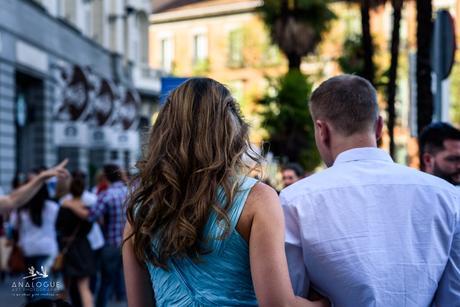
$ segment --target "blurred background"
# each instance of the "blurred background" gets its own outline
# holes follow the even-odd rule
[[[314,170],[320,163],[311,140],[311,123],[306,118],[305,102],[311,89],[326,78],[344,72],[362,75],[371,81],[379,91],[382,114],[386,120],[388,129],[382,144],[398,162],[414,166],[418,164],[415,137],[422,127],[431,121],[435,108],[436,78],[432,78],[434,49],[432,45],[434,21],[439,9],[447,10],[454,19],[460,10],[459,0],[409,1],[387,1],[379,0],[343,1],[288,0],[270,1],[247,0],[152,0],[3,0],[0,5],[0,185],[4,191],[8,191],[15,174],[23,174],[35,167],[52,165],[65,157],[70,158],[69,169],[88,172],[91,183],[98,168],[110,160],[127,169],[132,168],[139,157],[144,132],[150,127],[167,92],[191,76],[209,76],[227,85],[240,104],[245,117],[252,125],[251,139],[255,146],[273,154],[273,161],[300,162],[306,169]],[[450,59],[453,72],[441,78],[442,109],[436,117],[457,124],[460,120],[459,98],[460,80],[455,56]],[[449,41],[440,48],[446,52],[457,56]]]
[[[417,134],[433,120],[442,120],[458,126],[460,122],[460,78],[459,53],[456,48],[460,25],[455,19],[460,13],[460,0],[350,0],[346,1],[304,0],[1,0],[0,5],[0,190],[7,194],[19,182],[24,182],[30,170],[54,165],[65,158],[69,158],[68,170],[84,172],[88,188],[98,185],[97,176],[104,164],[113,163],[126,171],[127,177],[135,171],[135,163],[141,156],[146,137],[168,92],[190,77],[203,76],[214,78],[230,88],[251,127],[251,143],[266,159],[264,178],[277,189],[283,186],[280,166],[291,162],[298,163],[307,174],[323,167],[314,145],[313,128],[307,104],[310,91],[324,80],[340,73],[352,73],[365,77],[376,87],[386,127],[380,146],[388,151],[397,162],[418,168]],[[4,306],[16,306],[24,300],[11,295],[11,284],[5,282],[0,285],[0,298],[9,302]],[[8,280],[7,256],[2,256],[2,276]],[[49,190],[55,189],[52,182],[48,183]]]

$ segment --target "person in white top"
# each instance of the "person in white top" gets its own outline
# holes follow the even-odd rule
[[[384,306],[389,307],[460,306],[460,199],[457,188],[441,179],[395,163],[385,151],[377,148],[377,140],[381,137],[383,123],[379,113],[375,90],[368,81],[357,76],[343,75],[325,81],[313,93],[310,100],[310,109],[314,123],[316,143],[323,160],[329,168],[295,183],[282,191],[280,196],[285,215],[286,234],[285,243],[290,275],[296,295],[307,296],[312,289],[329,298],[333,306],[348,307]]]
[[[58,204],[50,200],[47,187],[43,185],[30,201],[24,207],[20,209],[18,213],[13,213],[11,217],[11,222],[18,230],[19,241],[18,244],[24,254],[26,267],[28,271],[32,266],[34,270],[44,274],[48,274],[55,258],[58,252],[58,246],[56,236],[55,224],[59,208]],[[32,288],[37,291],[32,295],[27,296],[27,301],[35,300],[47,294],[40,292],[38,288]]]

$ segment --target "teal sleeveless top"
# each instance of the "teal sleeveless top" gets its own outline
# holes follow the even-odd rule
[[[205,237],[209,238],[207,245],[211,252],[200,257],[199,261],[195,262],[188,258],[172,259],[168,261],[168,271],[162,269],[151,264],[147,264],[155,295],[156,305],[161,306],[207,306],[211,305],[224,306],[242,305],[247,306],[258,306],[252,282],[249,258],[249,248],[247,243],[235,228],[238,221],[251,188],[258,182],[254,179],[249,177],[242,177],[242,182],[237,192],[232,205],[228,212],[231,223],[229,236],[224,239],[218,239],[223,231],[218,222],[215,213],[211,215],[204,229]],[[225,204],[225,195],[222,188],[218,190],[218,199],[221,204]]]

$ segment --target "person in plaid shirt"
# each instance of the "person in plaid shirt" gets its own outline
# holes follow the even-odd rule
[[[88,218],[92,221],[96,221],[102,216],[104,221],[103,228],[104,234],[107,244],[119,248],[122,242],[122,237],[124,226],[126,221],[126,217],[124,213],[124,205],[127,195],[127,188],[125,182],[116,180],[118,181],[113,182],[106,191],[102,192],[98,195],[98,199],[96,205],[90,209]]]
[[[117,283],[123,283],[122,266],[122,259],[120,249],[123,237],[123,231],[126,220],[126,216],[124,212],[124,204],[126,200],[128,190],[126,185],[122,179],[122,174],[120,168],[114,164],[104,165],[103,171],[109,183],[109,188],[98,195],[98,200],[95,206],[90,209],[88,217],[90,221],[95,221],[103,217],[103,230],[106,244],[101,253],[101,287],[98,293],[96,307],[105,307],[109,298]]]

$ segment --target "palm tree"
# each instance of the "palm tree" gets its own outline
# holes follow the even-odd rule
[[[391,62],[389,72],[389,81],[387,87],[387,104],[388,120],[387,124],[389,135],[390,140],[390,144],[389,151],[391,156],[394,157],[395,152],[394,131],[396,115],[395,108],[396,86],[399,52],[401,12],[402,13],[403,0],[390,0],[393,8],[393,25],[391,43]]]
[[[417,130],[419,134],[423,128],[431,122],[433,111],[433,96],[431,90],[431,73],[430,50],[433,24],[432,21],[432,4],[431,0],[416,0],[417,12],[417,58],[416,62],[417,67],[416,71],[417,87]]]
[[[269,28],[272,40],[287,57],[289,64],[289,69],[299,69],[302,57],[314,51],[315,47],[321,39],[322,34],[327,30],[329,23],[335,16],[328,6],[328,0],[265,0],[260,9],[261,14],[266,24]]]
[[[373,41],[371,33],[370,22],[370,11],[375,8],[385,3],[387,0],[359,0],[361,16],[362,40],[362,48],[364,52],[364,64],[363,77],[369,81],[374,85],[375,79],[375,66],[373,61],[374,49]]]
[[[289,63],[289,70],[286,75],[279,79],[276,85],[277,94],[274,98],[268,95],[261,100],[261,104],[265,106],[265,111],[261,113],[264,119],[262,125],[269,134],[266,140],[270,142],[270,149],[274,154],[282,159],[300,163],[308,170],[312,170],[321,162],[314,144],[314,127],[306,103],[306,99],[310,94],[312,85],[306,76],[301,73],[300,68],[302,57],[314,51],[321,38],[323,33],[327,30],[329,23],[335,16],[328,6],[329,0],[265,0],[260,10],[263,19],[269,29],[272,40],[285,55]]]
[[[370,0],[360,0],[361,21],[362,35],[362,48],[364,52],[364,62],[363,77],[373,84],[374,84],[375,72],[375,67],[373,61],[374,48],[373,43],[370,26]]]
[[[393,26],[391,40],[391,62],[389,72],[389,80],[387,86],[387,107],[388,119],[387,124],[390,142],[389,150],[392,157],[395,152],[394,132],[396,117],[395,105],[396,89],[397,73],[399,53],[400,37],[400,26],[403,0],[391,0],[391,4],[393,8]],[[375,81],[375,67],[372,59],[374,52],[370,28],[369,15],[370,10],[386,3],[386,0],[359,0],[361,12],[362,36],[362,46],[364,53],[364,77],[372,83]],[[422,2],[425,0],[419,0]]]

